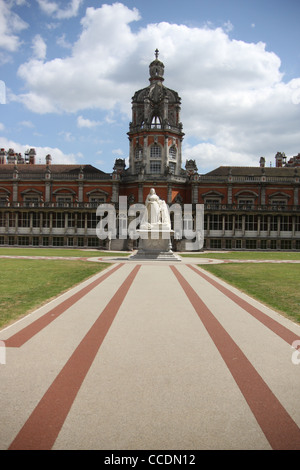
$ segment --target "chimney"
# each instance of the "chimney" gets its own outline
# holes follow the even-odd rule
[[[5,164],[6,162],[6,152],[4,148],[3,148],[1,149],[0,150],[0,164]]]
[[[36,152],[34,148],[31,148],[29,151],[29,164],[35,164],[35,160]]]

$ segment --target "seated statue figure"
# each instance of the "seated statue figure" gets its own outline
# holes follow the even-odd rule
[[[170,218],[168,208],[164,200],[161,200],[156,193],[154,188],[151,188],[145,202],[145,212],[142,218],[140,226],[141,229],[170,229],[171,227]]]

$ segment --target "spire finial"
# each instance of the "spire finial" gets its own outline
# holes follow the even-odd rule
[[[159,51],[156,47],[155,53],[156,61],[158,59]]]

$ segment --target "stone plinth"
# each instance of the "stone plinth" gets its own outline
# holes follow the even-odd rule
[[[140,236],[139,244],[139,248],[136,254],[130,256],[130,259],[139,260],[145,260],[182,261],[179,257],[174,254],[171,248],[171,235],[175,231],[168,229],[142,229],[137,231]]]

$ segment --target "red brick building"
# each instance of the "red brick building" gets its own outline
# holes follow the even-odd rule
[[[194,160],[187,160],[182,169],[182,142],[184,135],[180,115],[181,100],[177,92],[164,86],[164,64],[158,60],[158,50],[155,58],[149,67],[150,75],[148,86],[136,92],[132,99],[132,120],[129,127],[129,167],[126,168],[124,159],[116,159],[112,173],[107,174],[90,165],[65,165],[51,164],[51,156],[47,155],[45,164],[35,164],[35,149],[30,149],[24,156],[15,153],[13,149],[0,149],[0,246],[100,247],[107,242],[99,240],[96,234],[96,226],[99,220],[96,216],[96,207],[103,202],[114,204],[118,213],[119,196],[127,196],[128,205],[135,203],[143,203],[151,187],[155,187],[157,194],[169,204],[204,204],[205,214],[205,249],[267,249],[300,250],[300,154],[289,159],[282,153],[275,154],[275,167],[266,167],[262,157],[256,167],[220,167],[206,174],[199,174]],[[132,240],[117,240],[111,242],[111,249],[126,249],[132,247]],[[174,249],[185,251],[185,239],[173,241]]]

